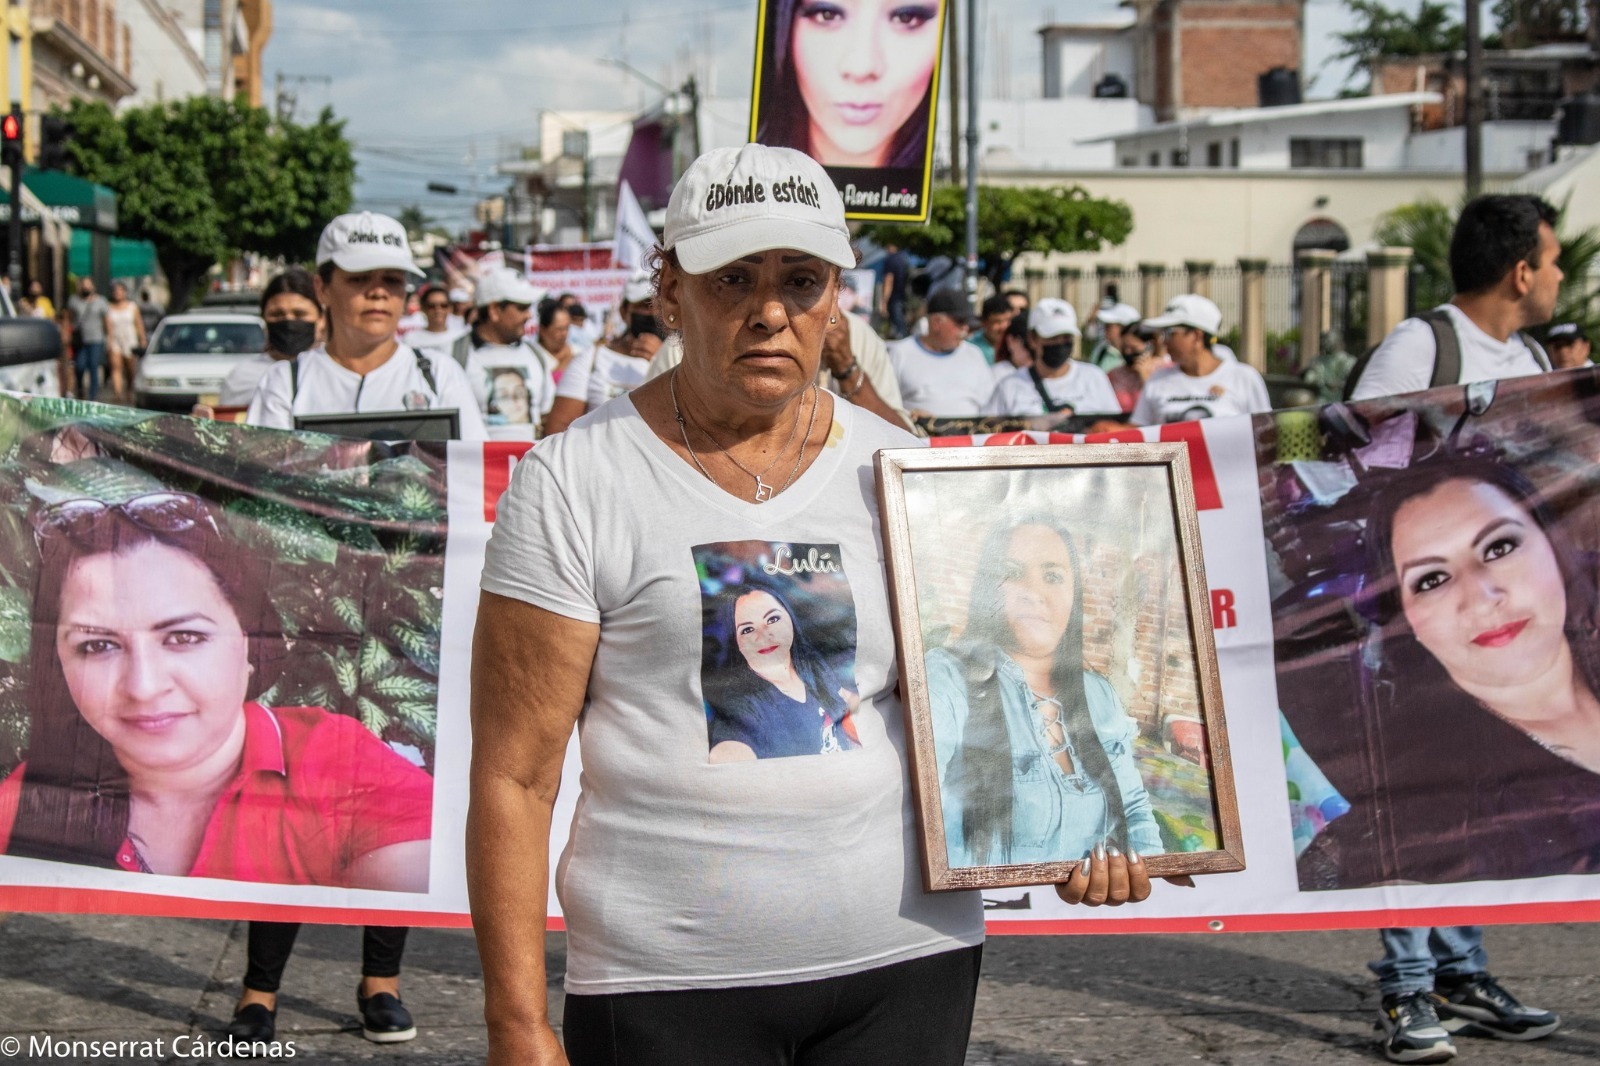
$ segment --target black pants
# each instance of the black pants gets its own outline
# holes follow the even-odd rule
[[[921,1066],[962,1066],[972,1020],[982,949],[979,945],[850,975],[814,981],[758,987],[566,996],[563,1027],[564,1043],[571,1066],[882,1066],[899,1062]]]
[[[247,967],[243,983],[245,989],[274,994],[278,992],[283,972],[294,946],[301,924],[253,921],[249,923],[247,941]],[[391,978],[400,975],[401,962],[409,929],[405,927],[384,927],[366,926],[363,935],[362,977]]]

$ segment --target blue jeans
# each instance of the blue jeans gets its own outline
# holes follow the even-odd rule
[[[74,366],[78,376],[78,384],[81,398],[91,400],[97,399],[106,360],[106,347],[104,342],[80,342],[75,349]]]
[[[1386,957],[1368,964],[1378,978],[1380,994],[1386,996],[1433,990],[1436,976],[1462,976],[1486,971],[1487,957],[1482,945],[1482,926],[1447,927],[1387,928],[1379,931]]]

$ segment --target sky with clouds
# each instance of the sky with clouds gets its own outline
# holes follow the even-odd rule
[[[660,97],[648,83],[600,60],[623,60],[657,83],[674,86],[693,72],[707,97],[737,97],[749,93],[756,22],[754,0],[276,0],[274,33],[264,55],[266,95],[273,95],[280,73],[303,121],[327,104],[348,121],[347,132],[358,148],[360,206],[393,213],[414,202],[454,230],[470,218],[474,187],[483,195],[503,190],[507,180],[492,173],[496,160],[536,138],[536,116],[543,110],[643,108]],[[1037,29],[1046,23],[1082,20],[1115,12],[1116,0],[978,0],[980,79],[990,95],[1006,90],[1014,99],[1037,95],[1041,79]],[[1340,0],[1308,0],[1306,72],[1315,75],[1333,49],[1330,37],[1348,18]],[[1327,70],[1308,86],[1308,96],[1335,95],[1344,71]],[[426,193],[428,181],[456,184],[458,196]]]

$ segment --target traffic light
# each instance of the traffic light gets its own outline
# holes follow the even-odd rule
[[[67,145],[71,139],[73,131],[70,122],[62,115],[46,114],[40,117],[39,148],[36,164],[40,170],[69,170],[70,160]]]
[[[24,159],[24,125],[23,114],[20,107],[15,107],[0,119],[0,162],[9,167],[19,167]]]

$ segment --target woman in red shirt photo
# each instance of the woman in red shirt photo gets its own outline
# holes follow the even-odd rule
[[[250,553],[223,533],[206,502],[188,493],[158,490],[113,503],[85,497],[36,507],[31,517],[41,555],[32,629],[28,758],[0,785],[0,848],[5,854],[156,874],[425,893],[430,855],[432,779],[352,718],[317,708],[275,708],[250,700],[267,685],[260,665],[283,638],[263,577]]]

